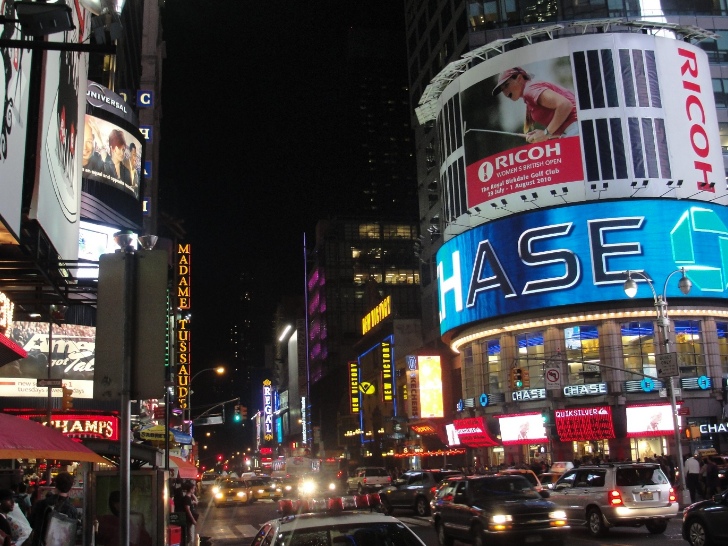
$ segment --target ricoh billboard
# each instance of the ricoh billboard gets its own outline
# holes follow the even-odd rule
[[[478,64],[454,80],[441,94],[438,119],[439,143],[443,160],[440,170],[445,206],[445,218],[451,223],[445,236],[451,236],[470,226],[515,213],[579,202],[629,197],[691,199],[725,203],[724,170],[708,60],[703,50],[681,41],[639,34],[619,33],[571,37],[548,41],[510,51]]]
[[[537,309],[613,301],[626,301],[623,286],[626,270],[641,271],[660,282],[677,268],[684,267],[693,284],[689,298],[726,299],[728,271],[728,207],[700,201],[653,199],[626,199],[608,202],[596,202],[542,209],[530,213],[510,216],[478,226],[446,242],[437,253],[440,334],[470,323]],[[667,286],[667,298],[674,305],[679,305],[682,295],[674,282]],[[651,298],[652,294],[646,285],[637,296]]]

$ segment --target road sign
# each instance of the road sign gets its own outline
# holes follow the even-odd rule
[[[679,371],[677,353],[668,353],[657,355],[657,370],[659,378],[665,378],[679,376]]]
[[[45,379],[37,378],[37,387],[41,387],[60,388],[62,387],[62,379]]]
[[[546,368],[545,372],[546,386],[546,390],[560,390],[562,386],[561,373],[560,368]]]

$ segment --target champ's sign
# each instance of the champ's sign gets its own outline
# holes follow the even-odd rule
[[[511,214],[586,201],[636,197],[701,200],[726,204],[723,162],[710,73],[706,55],[702,50],[679,40],[637,34],[619,33],[564,38],[515,49],[476,65],[454,80],[441,94],[438,119],[441,153],[440,175],[445,198],[446,238],[462,231],[462,226],[470,226]]]

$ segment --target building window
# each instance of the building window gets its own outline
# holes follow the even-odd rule
[[[483,362],[481,366],[482,376],[483,392],[487,393],[502,392],[501,377],[502,366],[500,340],[498,338],[481,342],[481,353]]]
[[[543,369],[545,360],[543,331],[534,331],[516,335],[516,344],[518,348],[517,367],[528,370],[529,380],[528,388],[544,388]]]
[[[655,378],[657,378],[657,374],[655,365],[654,334],[654,327],[652,322],[632,322],[621,325],[621,336],[624,358],[624,364],[625,370],[637,372],[634,374],[627,374],[627,380],[641,380],[643,375]]]
[[[714,95],[715,97],[716,108],[728,108],[728,79],[716,78],[712,79]]]
[[[599,340],[597,327],[592,325],[580,325],[564,329],[564,345],[566,349],[566,353],[569,384],[602,383],[602,370],[599,365],[600,361],[599,354]]]
[[[675,334],[675,351],[678,355],[678,361],[681,375],[691,377],[696,377],[706,374],[706,369],[703,345],[702,335],[699,321],[685,320],[677,320],[673,322]]]
[[[728,322],[716,322],[718,341],[718,350],[720,359],[722,374],[728,374]]]

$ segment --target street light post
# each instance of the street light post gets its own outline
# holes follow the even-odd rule
[[[219,366],[215,368],[208,368],[201,370],[196,373],[190,378],[188,386],[187,405],[187,415],[189,423],[189,430],[191,434],[192,428],[192,413],[191,404],[192,384],[195,378],[201,374],[209,371],[213,371],[219,375],[224,374],[226,370],[224,366]]]
[[[645,280],[652,291],[657,317],[657,321],[662,343],[660,354],[670,354],[670,341],[669,337],[670,321],[667,312],[667,304],[666,293],[669,280],[677,273],[683,274],[677,287],[686,296],[692,288],[692,283],[686,275],[685,267],[673,271],[668,275],[664,282],[662,294],[657,294],[652,281],[648,276],[639,271],[626,271],[627,279],[624,284],[624,290],[626,295],[631,298],[636,295],[638,287],[636,282],[632,277],[637,276]],[[689,504],[683,462],[683,455],[680,434],[674,383],[674,377],[670,375],[668,385],[669,385],[673,424],[674,439],[677,447],[678,465],[680,478],[681,500],[683,504]]]

